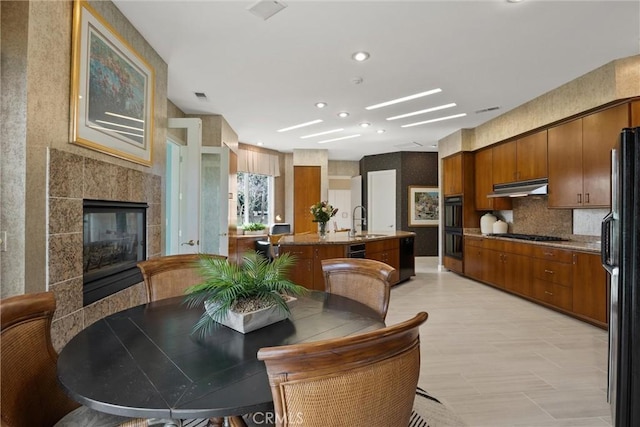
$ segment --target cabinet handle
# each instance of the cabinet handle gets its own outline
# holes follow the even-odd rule
[[[582,194],[578,193],[578,203],[582,203]]]
[[[590,203],[590,200],[589,193],[585,193],[585,203]]]
[[[544,291],[546,295],[554,296],[553,295],[553,293],[548,291]]]
[[[554,274],[554,271],[546,269],[543,271],[548,274]]]
[[[553,252],[543,252],[544,257],[545,256],[552,257],[554,256]]]

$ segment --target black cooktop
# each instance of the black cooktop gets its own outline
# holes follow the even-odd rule
[[[522,234],[512,233],[506,233],[498,234],[492,233],[487,235],[490,236],[510,238],[523,240],[536,241],[565,241],[569,240],[560,237],[539,235]]]

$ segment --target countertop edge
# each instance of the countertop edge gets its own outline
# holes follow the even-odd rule
[[[281,246],[312,245],[334,245],[357,244],[385,240],[416,236],[416,232],[398,231],[387,233],[381,233],[369,232],[361,233],[364,237],[349,237],[347,232],[329,233],[326,238],[322,239],[316,234],[307,234],[284,236],[280,239],[279,244]]]
[[[575,241],[571,240],[550,242],[546,241],[539,241],[523,240],[497,236],[489,236],[478,233],[470,232],[465,232],[464,236],[474,237],[523,243],[534,245],[559,248],[559,249],[572,250],[597,254],[601,253],[601,244],[599,243]]]

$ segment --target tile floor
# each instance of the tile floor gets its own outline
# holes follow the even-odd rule
[[[536,427],[557,426],[611,426],[611,420],[606,399],[607,369],[607,332],[601,329],[450,272],[438,272],[436,257],[418,257],[416,261],[416,277],[392,289],[387,325],[405,320],[419,311],[427,311],[430,317],[421,329],[421,375],[419,384],[438,398],[466,421],[469,426],[501,427],[506,426]]]

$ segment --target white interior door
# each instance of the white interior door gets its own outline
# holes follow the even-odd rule
[[[178,212],[179,222],[177,241],[167,248],[167,254],[176,253],[213,253],[228,256],[228,168],[229,160],[228,147],[201,147],[202,134],[201,120],[197,118],[171,118],[168,126],[172,128],[187,128],[187,145],[180,148],[180,188],[178,200],[179,204]]]
[[[368,226],[367,228],[368,232],[390,232],[396,230],[396,170],[378,171],[368,172],[367,179],[367,190],[368,204],[367,208]]]
[[[337,229],[344,229],[351,228],[351,190],[332,189],[328,189],[328,201],[334,208],[338,208],[337,214],[331,219],[330,230]]]

